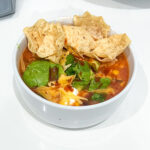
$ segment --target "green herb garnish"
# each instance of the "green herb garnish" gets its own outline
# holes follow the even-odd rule
[[[77,63],[73,69],[74,72],[75,70],[76,77],[79,79],[76,81],[77,80],[73,81],[72,86],[78,89],[78,90],[82,90],[86,88],[90,82],[91,78],[92,75],[93,77],[93,73],[90,68],[89,64],[85,61],[83,62],[84,61],[80,62],[81,61],[77,62]]]
[[[81,80],[85,81],[90,82],[91,70],[89,66],[88,62],[84,61],[82,62],[78,62],[76,66],[74,68],[74,72],[75,70],[76,74],[79,78]]]
[[[96,81],[95,78],[91,80],[89,88],[89,91],[91,91],[95,90],[99,88],[101,83],[100,81]]]
[[[74,80],[72,84],[72,86],[79,90],[79,91],[85,89],[89,83],[90,82],[84,81],[78,81]]]
[[[73,64],[75,59],[73,55],[69,54],[68,56],[67,54],[66,61],[66,65],[71,64]]]
[[[100,66],[100,64],[97,60],[91,59],[93,60],[89,61],[89,64],[94,71],[97,72]]]
[[[74,68],[76,65],[75,61],[69,68],[65,71],[68,76],[73,75],[77,74],[76,73],[74,70]]]
[[[100,79],[101,85],[101,87],[99,88],[103,89],[107,88],[110,84],[111,83],[111,79],[109,78],[102,78]]]
[[[94,93],[91,98],[91,99],[99,102],[103,102],[106,98],[105,94]]]

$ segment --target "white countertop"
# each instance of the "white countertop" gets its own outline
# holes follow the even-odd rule
[[[143,3],[138,4],[135,2],[130,4],[129,0],[125,3],[120,0],[110,1],[112,0],[104,0],[100,1],[96,0],[79,0],[75,1],[67,0],[17,0],[16,12],[14,15],[0,19],[0,96],[0,149],[3,150],[49,150],[49,149],[56,150],[77,150],[81,149],[92,150],[111,150],[150,150],[150,97],[148,85],[150,82],[150,8],[150,3],[148,2],[143,5]],[[13,49],[16,42],[24,27],[32,24],[39,18],[49,19],[61,16],[71,16],[74,14],[79,14],[87,10],[96,15],[102,15],[106,21],[115,31],[122,32],[126,32],[132,40],[132,44],[134,45],[134,51],[137,55],[138,61],[138,67],[136,80],[129,94],[118,110],[105,122],[97,126],[82,130],[67,130],[44,124],[32,117],[22,106],[18,100],[19,96],[17,89],[14,91],[15,86],[13,81],[12,58]]]

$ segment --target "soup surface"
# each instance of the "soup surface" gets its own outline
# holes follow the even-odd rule
[[[109,89],[113,88],[112,89],[112,92],[111,89],[109,93],[109,91],[100,92],[102,96],[102,98],[94,100],[93,101],[92,97],[95,93],[96,92],[89,91],[86,89],[79,91],[78,94],[79,96],[87,98],[87,100],[82,100],[82,104],[80,104],[80,106],[85,105],[90,105],[99,103],[107,100],[113,97],[122,91],[126,85],[128,81],[129,75],[129,68],[127,59],[124,53],[122,53],[122,54],[118,56],[116,61],[104,63],[101,63],[99,67],[97,72],[95,73],[95,77],[98,82],[100,78],[107,77],[111,79],[111,83],[109,85]],[[37,60],[43,60],[36,55],[32,53],[26,48],[23,53],[20,60],[19,67],[19,71],[22,78],[24,72],[28,65]],[[70,86],[66,86],[64,89],[68,92],[68,91],[72,91],[74,89]],[[31,90],[35,92],[40,95],[40,94],[35,91],[36,87],[31,88]],[[54,79],[48,78],[52,81]],[[25,67],[22,67],[22,63],[23,65]],[[85,60],[81,59],[79,60],[83,60],[83,61]],[[89,85],[86,86],[89,87]],[[60,101],[59,99],[58,101]],[[76,105],[75,103],[74,105]]]

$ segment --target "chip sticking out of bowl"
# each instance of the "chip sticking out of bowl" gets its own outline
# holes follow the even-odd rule
[[[96,40],[103,38],[104,38],[108,37],[110,30],[110,26],[105,23],[103,17],[101,16],[96,16],[92,15],[88,12],[85,12],[82,16],[77,16],[76,14],[73,18],[73,22],[75,26],[80,26],[84,28],[85,30],[89,32],[92,37]]]

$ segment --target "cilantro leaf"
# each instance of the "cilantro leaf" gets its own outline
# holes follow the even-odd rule
[[[103,102],[106,98],[105,94],[94,93],[91,98],[91,99],[96,101]]]
[[[101,83],[100,81],[95,81],[95,78],[93,78],[90,83],[89,90],[90,91],[92,91],[98,89]]]
[[[73,55],[69,54],[68,56],[67,54],[66,61],[66,65],[71,64],[73,64],[74,60],[75,59]]]
[[[79,91],[85,89],[89,83],[90,82],[84,81],[78,81],[74,80],[72,84],[72,86],[79,90]]]
[[[107,88],[110,84],[111,83],[111,79],[109,78],[102,78],[100,79],[101,85],[101,87],[99,88],[103,89]]]
[[[68,69],[65,70],[67,71],[65,71],[68,76],[73,75],[77,74],[76,73],[74,70],[74,68],[76,65],[75,61]]]
[[[95,72],[97,72],[100,66],[100,64],[97,60],[91,59],[92,60],[88,61],[90,65]]]
[[[76,66],[74,67],[74,71],[75,71],[80,80],[84,80],[85,81],[90,82],[91,70],[89,66],[88,62],[84,61],[85,62],[78,62]]]

